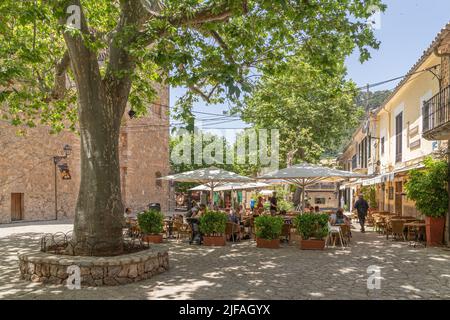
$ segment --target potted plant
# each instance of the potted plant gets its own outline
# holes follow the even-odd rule
[[[448,169],[447,161],[437,160],[427,157],[424,161],[425,169],[419,169],[411,170],[409,174],[409,178],[405,185],[406,194],[411,200],[415,201],[417,209],[425,216],[427,245],[432,246],[442,245],[444,236],[445,221],[445,217],[448,210],[448,193],[446,188]]]
[[[294,205],[292,202],[282,199],[280,200],[278,200],[277,207],[279,212],[288,212],[294,210]]]
[[[147,211],[140,213],[137,217],[139,227],[143,233],[143,240],[148,242],[155,243],[161,243],[163,239],[162,235],[163,229],[164,219],[164,215],[160,212],[152,209]]]
[[[258,248],[279,248],[280,240],[279,238],[281,234],[284,221],[282,217],[277,216],[263,215],[255,218],[254,222],[256,231],[256,240]]]
[[[227,216],[225,213],[216,211],[208,211],[200,217],[199,222],[199,227],[200,231],[203,235],[203,244],[206,246],[225,246],[225,232],[227,220]]]
[[[327,213],[322,214],[312,213],[303,213],[305,214],[297,215],[294,219],[294,225],[296,228],[298,234],[300,235],[301,239],[299,243],[300,249],[307,250],[323,250],[325,246],[325,239],[328,234],[328,221],[329,217]]]

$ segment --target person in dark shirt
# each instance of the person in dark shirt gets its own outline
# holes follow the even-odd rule
[[[271,198],[270,199],[270,210],[271,214],[276,214],[277,210],[277,203],[276,192],[273,192],[273,194]]]
[[[361,228],[361,232],[364,233],[365,231],[365,226],[364,228],[365,221],[368,211],[369,207],[368,202],[364,199],[363,195],[359,195],[359,199],[355,202],[354,207],[357,211],[359,221]]]

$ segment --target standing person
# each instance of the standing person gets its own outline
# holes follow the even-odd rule
[[[253,213],[255,207],[256,201],[253,197],[250,201],[250,208]]]
[[[256,212],[257,214],[261,214],[263,210],[264,206],[263,198],[262,196],[258,196],[258,200],[256,208],[257,209]]]
[[[276,192],[274,191],[271,198],[269,199],[270,203],[270,211],[272,215],[276,214],[277,210],[277,201]]]
[[[368,211],[369,207],[368,203],[364,198],[362,194],[360,194],[359,197],[359,199],[355,202],[354,207],[357,211],[359,221],[361,228],[361,232],[364,233],[365,231],[365,226],[364,228],[365,221]]]

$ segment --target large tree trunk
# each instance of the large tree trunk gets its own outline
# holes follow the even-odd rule
[[[75,250],[76,254],[102,256],[119,254],[123,252],[122,234],[123,206],[121,197],[119,155],[118,145],[121,119],[124,113],[131,87],[131,75],[135,67],[134,60],[125,48],[134,41],[138,33],[136,28],[142,12],[142,7],[139,1],[121,1],[121,16],[115,32],[117,39],[113,37],[109,49],[109,62],[103,78],[98,63],[97,53],[86,45],[86,39],[95,40],[89,30],[83,11],[80,9],[80,31],[83,37],[76,33],[65,31],[64,36],[68,51],[71,67],[77,87],[79,108],[78,108],[81,142],[81,181],[75,216],[74,234]],[[70,5],[81,7],[81,0],[68,0],[63,3],[62,9],[66,12],[66,7]],[[65,26],[67,17],[60,19],[60,24]]]
[[[81,142],[81,179],[75,216],[74,236],[77,246],[77,254],[102,256],[119,254],[123,251],[122,242],[122,233],[123,207],[120,186],[120,175],[118,141],[119,135],[119,128],[108,127],[103,119],[93,118],[83,121],[84,127],[80,128]]]
[[[124,107],[112,102],[118,100],[110,98],[113,94],[107,92],[101,82],[93,81],[90,86],[86,84],[80,94],[79,111],[81,147],[81,180],[75,215],[74,238],[76,245],[76,253],[80,255],[93,255],[97,256],[116,255],[123,252],[122,234],[123,210],[120,183],[119,147],[120,122]],[[98,86],[92,84],[97,82]]]

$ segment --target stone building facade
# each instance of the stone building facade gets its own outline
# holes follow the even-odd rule
[[[56,135],[50,134],[48,127],[22,128],[15,127],[4,121],[0,121],[0,223],[8,223],[14,221],[28,221],[73,218],[80,181],[80,142],[77,134],[69,132],[62,132]],[[168,210],[169,194],[168,182],[155,179],[169,173],[169,118],[167,107],[169,103],[169,89],[166,87],[159,90],[159,98],[149,109],[148,116],[140,118],[130,118],[128,111],[124,116],[120,139],[121,182],[124,205],[134,212],[142,210],[150,203],[160,203],[163,211]],[[56,175],[57,191],[57,208],[55,208],[55,166],[52,157],[64,154],[63,149],[64,145],[71,145],[72,151],[68,158],[61,160],[58,164],[67,164],[70,170],[71,180],[63,180],[58,166]],[[25,131],[21,136],[17,134],[18,130]]]

